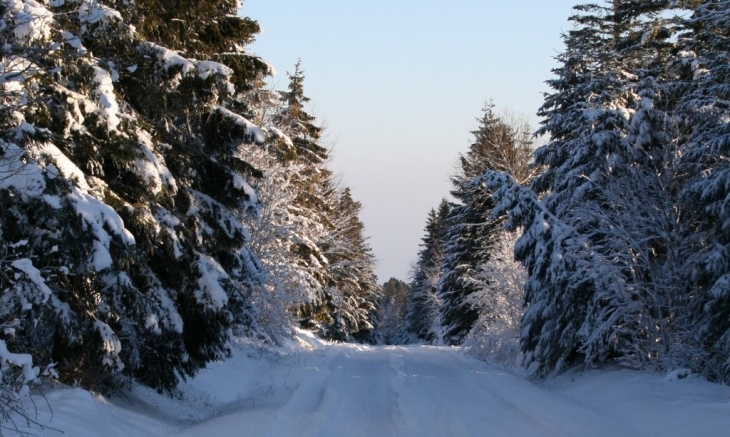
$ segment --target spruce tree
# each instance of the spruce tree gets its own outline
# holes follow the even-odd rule
[[[672,367],[671,337],[676,320],[677,270],[682,244],[676,238],[674,158],[671,88],[667,87],[666,64],[670,58],[672,24],[661,16],[670,7],[667,2],[615,1],[606,6],[588,5],[576,6],[575,28],[565,36],[566,50],[558,58],[562,66],[553,71],[558,77],[548,82],[555,92],[548,94],[539,114],[545,118],[539,134],[550,134],[550,142],[536,151],[535,162],[546,170],[531,184],[537,196],[511,182],[511,187],[502,191],[495,175],[491,182],[501,197],[499,211],[511,204],[510,228],[525,227],[516,245],[516,255],[528,269],[529,277],[525,290],[527,309],[522,321],[521,345],[530,374],[541,377],[574,364],[618,360],[637,366]]]
[[[442,303],[437,293],[437,288],[441,274],[441,265],[442,253],[445,236],[445,222],[452,205],[444,199],[440,204],[437,210],[433,209],[429,212],[418,258],[411,275],[404,320],[400,332],[401,343],[409,343],[418,340],[437,344],[439,331],[439,313]]]
[[[518,232],[501,232],[493,247],[493,257],[481,267],[480,275],[489,280],[484,282],[486,286],[470,296],[475,307],[489,309],[480,313],[478,320],[470,331],[463,344],[466,350],[471,354],[489,362],[494,362],[509,367],[518,365],[520,321],[523,313],[523,292],[527,277],[527,273],[523,266],[514,259],[514,247]]]
[[[374,343],[376,331],[377,304],[380,299],[382,291],[375,274],[375,263],[373,254],[364,234],[364,226],[358,216],[362,206],[352,198],[349,188],[335,190],[336,199],[329,219],[333,227],[320,244],[328,261],[327,273],[329,281],[325,292],[329,299],[327,309],[331,322],[323,324],[322,333],[325,338],[341,341],[359,340]]]
[[[473,306],[469,296],[483,286],[483,279],[479,275],[479,266],[488,260],[491,241],[490,235],[497,229],[496,223],[489,218],[493,205],[489,196],[481,186],[473,186],[469,178],[454,181],[454,185],[458,184],[460,189],[452,191],[452,195],[467,204],[455,205],[446,220],[446,230],[441,265],[442,272],[438,286],[438,294],[442,302],[440,310],[440,323],[442,330],[440,336],[446,344],[453,345],[460,344],[478,317],[480,309]]]
[[[621,325],[629,331],[637,327],[614,313],[636,298],[637,291],[631,285],[632,267],[625,257],[616,256],[611,234],[615,199],[606,190],[613,182],[614,177],[632,163],[634,153],[624,139],[628,131],[630,110],[638,99],[629,85],[631,72],[618,49],[625,22],[615,16],[619,2],[609,7],[590,5],[576,6],[576,16],[571,18],[578,26],[565,37],[566,51],[558,57],[563,66],[555,70],[558,77],[548,82],[556,92],[547,96],[540,113],[546,119],[539,134],[550,133],[550,143],[535,152],[536,163],[546,166],[545,172],[536,178],[533,186],[538,193],[547,193],[543,203],[554,219],[563,223],[562,228],[551,222],[552,233],[538,232],[539,222],[527,223],[518,256],[525,261],[530,275],[525,297],[528,308],[523,320],[522,345],[527,364],[533,375],[541,376],[553,370],[559,371],[581,360],[605,359],[612,353],[611,348],[621,343],[622,335],[611,330]],[[590,318],[609,317],[595,327]],[[538,253],[526,254],[525,247]]]
[[[308,266],[300,264],[299,256],[292,250],[302,239],[302,234],[310,227],[309,218],[301,215],[294,202],[297,196],[297,187],[294,182],[294,176],[304,165],[294,162],[282,162],[278,153],[283,143],[289,139],[273,128],[267,127],[271,136],[265,147],[257,144],[245,145],[239,148],[239,155],[254,166],[262,169],[262,176],[252,181],[260,205],[254,213],[250,211],[238,211],[238,217],[249,231],[251,251],[260,259],[261,273],[260,281],[250,287],[249,301],[255,309],[250,326],[240,326],[246,335],[257,336],[275,345],[292,336],[295,324],[293,309],[317,298],[321,285]]]
[[[56,361],[63,380],[101,388],[116,385],[133,378],[158,389],[173,390],[179,378],[194,375],[204,364],[227,355],[231,327],[247,321],[251,311],[245,290],[259,278],[259,263],[247,246],[247,233],[237,218],[236,210],[254,210],[258,207],[255,192],[246,181],[259,173],[235,154],[239,144],[265,141],[265,133],[248,121],[242,92],[257,84],[270,67],[243,50],[259,29],[254,21],[236,16],[238,2],[228,0],[200,2],[55,2],[47,7],[34,2],[15,2],[2,8],[3,55],[15,60],[13,81],[2,96],[2,168],[13,169],[0,184],[2,241],[6,251],[0,285],[9,301],[3,306],[4,316],[20,318],[23,328],[14,340],[19,347],[32,352],[37,363]],[[197,38],[186,38],[184,32],[194,31]],[[23,14],[32,9],[30,24]]]
[[[688,31],[679,39],[683,57],[680,64],[684,71],[683,93],[678,111],[684,123],[681,127],[683,138],[681,149],[680,174],[684,176],[684,188],[680,205],[688,237],[692,244],[692,255],[689,259],[691,292],[697,337],[706,354],[687,357],[690,366],[704,370],[713,379],[730,382],[730,236],[730,210],[728,206],[730,199],[730,166],[728,160],[730,141],[729,107],[730,97],[730,67],[728,63],[730,32],[730,1],[702,1],[696,8],[693,15],[683,22]]]
[[[507,171],[522,179],[528,179],[532,169],[528,166],[531,149],[528,135],[529,129],[520,125],[512,126],[495,113],[492,103],[485,105],[478,129],[473,132],[475,140],[465,156],[461,156],[459,173],[451,179],[455,189],[451,193],[459,202],[451,210],[446,222],[446,234],[441,264],[442,272],[438,287],[438,293],[443,302],[440,312],[440,323],[442,327],[442,340],[448,344],[459,344],[472,328],[480,313],[493,309],[476,307],[470,296],[484,287],[490,279],[480,275],[481,267],[491,259],[491,249],[499,230],[499,223],[493,219],[491,214],[494,207],[490,192],[482,185],[473,182],[488,169]]]
[[[399,341],[399,332],[406,315],[406,310],[410,288],[406,283],[395,278],[391,278],[382,285],[382,296],[378,314],[378,339],[380,343],[389,344],[397,344]]]
[[[276,125],[292,139],[298,160],[310,164],[313,168],[327,161],[329,154],[326,148],[319,144],[324,128],[315,124],[316,118],[307,112],[305,105],[311,100],[304,94],[304,72],[301,68],[301,59],[296,64],[293,74],[287,73],[289,79],[288,90],[279,92],[283,107],[274,117]]]
[[[294,74],[288,74],[289,78],[288,90],[279,92],[280,107],[271,118],[273,127],[285,137],[277,152],[283,162],[293,164],[291,181],[296,195],[292,203],[292,213],[299,217],[300,229],[297,240],[292,244],[291,249],[296,255],[297,263],[306,270],[309,277],[313,278],[311,298],[300,307],[298,316],[303,327],[315,330],[321,329],[322,323],[329,323],[333,322],[327,309],[332,303],[333,296],[328,294],[327,287],[329,280],[327,269],[329,263],[320,246],[320,242],[327,238],[333,228],[329,217],[333,212],[333,205],[336,201],[335,188],[331,172],[326,166],[329,156],[328,150],[321,144],[322,128],[316,125],[316,118],[308,113],[305,106],[309,99],[304,92],[304,73],[301,69],[301,62],[296,62]]]

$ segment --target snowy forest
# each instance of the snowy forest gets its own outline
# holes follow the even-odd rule
[[[459,156],[450,196],[430,211],[411,278],[378,284],[375,258],[359,215],[362,206],[330,168],[331,153],[322,124],[309,112],[304,62],[291,66],[284,90],[267,85],[274,68],[246,49],[260,29],[256,20],[242,16],[238,0],[0,0],[0,301],[2,404],[9,405],[27,392],[29,383],[43,377],[103,392],[139,383],[169,394],[211,362],[226,359],[235,337],[248,337],[275,347],[303,328],[331,341],[379,344],[460,345],[483,360],[525,369],[531,378],[542,379],[576,367],[616,363],[633,368],[663,371],[685,368],[719,382],[730,381],[730,0],[618,0],[576,7],[541,109],[541,126],[530,126],[523,118],[486,102],[468,150]]]
[[[535,134],[521,119],[486,104],[469,151],[459,157],[459,169],[452,179],[454,201],[445,200],[429,214],[418,260],[412,275],[400,340],[467,346],[473,353],[507,366],[523,366],[532,378],[545,378],[577,365],[592,367],[614,362],[633,368],[666,371],[684,367],[716,381],[730,382],[730,143],[730,1],[641,1],[614,0],[603,5],[577,5],[571,18],[574,27],[563,36],[565,47],[538,115],[543,119]],[[546,139],[533,153],[532,142]]]
[[[0,321],[4,330],[0,359],[25,366],[7,369],[3,380],[12,386],[26,382],[40,370],[66,383],[102,390],[123,386],[133,380],[167,392],[211,361],[226,358],[232,336],[250,336],[275,344],[292,335],[294,326],[305,327],[330,340],[375,342],[374,323],[380,289],[374,273],[374,259],[358,216],[361,206],[328,167],[329,150],[322,142],[322,128],[308,111],[301,65],[293,65],[285,91],[275,91],[263,80],[274,72],[271,66],[245,50],[260,28],[254,20],[238,16],[239,2],[231,0],[161,2],[155,1],[1,1],[0,6],[2,45],[0,164]]]

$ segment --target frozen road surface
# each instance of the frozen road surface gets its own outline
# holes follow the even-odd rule
[[[318,351],[292,356],[262,371],[258,389],[237,400],[237,410],[182,430],[179,437],[241,436],[575,436],[730,435],[730,403],[718,386],[699,380],[693,382],[718,388],[716,403],[706,405],[714,409],[718,419],[712,422],[682,419],[697,414],[691,407],[697,400],[674,397],[698,395],[696,389],[682,390],[683,381],[666,381],[660,377],[629,371],[607,372],[580,382],[570,380],[545,388],[460,353],[458,349],[426,347],[367,347],[348,345],[331,345]],[[652,400],[650,392],[658,384],[664,384],[664,390]],[[642,396],[653,405],[641,407]]]
[[[573,371],[539,385],[466,355],[458,348],[420,346],[369,346],[325,343],[304,332],[298,333],[299,344],[290,344],[276,351],[258,348],[244,342],[236,345],[232,358],[211,364],[196,377],[181,384],[175,398],[158,394],[152,389],[136,386],[122,396],[105,397],[77,388],[58,387],[28,404],[32,422],[18,417],[0,427],[2,436],[81,437],[236,437],[254,436],[289,437],[309,436],[336,437],[359,436],[480,436],[538,437],[547,436],[715,437],[730,436],[730,389],[693,375],[684,378],[616,368],[585,372]]]

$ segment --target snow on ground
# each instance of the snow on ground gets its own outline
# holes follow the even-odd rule
[[[36,423],[30,423],[14,414],[13,422],[3,422],[1,436],[84,437],[158,437],[175,435],[180,428],[163,421],[116,406],[103,398],[78,388],[65,388],[46,393],[45,398],[35,394],[31,400],[24,400],[30,417]]]
[[[140,386],[120,396],[106,399],[78,389],[59,389],[46,394],[52,408],[53,418],[43,398],[34,397],[38,414],[33,408],[31,418],[57,429],[22,428],[40,436],[173,436],[177,437],[276,436],[632,436],[730,436],[730,388],[707,382],[693,375],[680,379],[621,369],[569,373],[539,386],[501,369],[463,355],[458,348],[418,346],[374,346],[327,344],[300,332],[301,345],[289,345],[276,351],[266,351],[240,343],[231,359],[211,365],[193,379],[180,386],[180,396],[172,399]]]

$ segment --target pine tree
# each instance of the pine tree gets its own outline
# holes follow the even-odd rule
[[[360,203],[353,200],[349,188],[335,190],[336,200],[330,220],[333,226],[332,230],[320,244],[329,263],[327,271],[329,279],[326,294],[331,298],[328,309],[332,322],[324,324],[322,332],[324,337],[340,341],[353,340],[375,342],[377,306],[383,291],[377,281],[374,257],[364,234],[364,227],[358,216],[362,207]]]
[[[386,344],[397,344],[399,341],[399,331],[406,315],[406,310],[410,288],[406,283],[395,278],[391,278],[381,286],[383,291],[381,302],[379,306],[378,317],[379,322],[378,331],[379,342]]]
[[[681,210],[693,251],[689,258],[691,291],[695,313],[696,334],[705,351],[703,355],[696,353],[687,360],[690,364],[703,370],[711,377],[726,382],[730,382],[730,254],[729,208],[730,194],[730,167],[728,160],[730,141],[729,107],[730,97],[730,71],[728,42],[730,38],[730,1],[702,1],[684,23],[688,30],[679,40],[682,56],[681,65],[684,69],[683,94],[678,110],[684,122],[682,126],[683,139],[681,149],[680,174],[684,176]]]
[[[558,77],[548,82],[555,92],[548,94],[539,114],[546,119],[537,134],[550,134],[550,142],[535,152],[536,163],[546,169],[531,186],[542,199],[513,183],[502,195],[499,211],[506,211],[504,204],[512,206],[509,228],[525,227],[514,251],[529,271],[524,300],[528,306],[522,321],[521,345],[527,367],[533,376],[544,376],[577,363],[592,363],[617,359],[636,365],[671,366],[672,299],[678,296],[672,284],[676,283],[680,244],[674,237],[677,218],[674,207],[672,122],[670,116],[672,102],[664,74],[672,30],[661,14],[669,8],[668,2],[614,1],[609,6],[585,5],[576,7],[575,28],[565,36],[566,50],[558,58],[562,66],[553,71]]]
[[[431,210],[428,215],[424,235],[416,264],[411,275],[404,320],[399,335],[402,343],[410,343],[418,339],[431,343],[438,343],[439,311],[442,303],[437,293],[437,287],[441,274],[441,264],[442,252],[445,236],[445,222],[452,205],[443,199],[437,210]]]
[[[0,185],[2,242],[5,252],[0,285],[7,298],[2,317],[19,317],[23,328],[14,342],[33,353],[37,363],[56,361],[63,379],[97,387],[113,386],[132,378],[159,389],[173,390],[179,378],[194,375],[204,364],[227,355],[231,326],[248,321],[251,311],[245,289],[258,281],[260,267],[247,246],[247,232],[238,221],[236,211],[257,208],[256,195],[246,181],[259,173],[235,154],[240,143],[264,142],[265,134],[245,118],[247,105],[239,98],[247,87],[254,87],[270,67],[242,49],[259,29],[254,21],[236,16],[238,2],[228,0],[200,2],[55,2],[49,8],[34,2],[16,2],[2,7],[3,56],[14,60],[10,76],[3,76],[3,101],[2,168],[13,169]],[[173,30],[179,25],[179,30],[195,31],[198,38],[188,39]]]
[[[452,208],[446,222],[446,234],[441,265],[442,273],[438,287],[438,293],[443,302],[440,321],[443,341],[449,344],[460,344],[475,323],[480,313],[493,309],[476,307],[470,296],[478,290],[485,288],[489,279],[480,275],[480,268],[490,260],[492,246],[499,232],[499,225],[490,215],[494,206],[490,194],[483,186],[474,183],[474,179],[489,169],[507,171],[522,179],[529,179],[532,170],[528,164],[531,150],[527,127],[522,123],[513,126],[494,112],[494,107],[492,103],[485,105],[477,131],[471,132],[476,138],[466,155],[460,157],[460,172],[451,179],[455,189],[450,193],[460,202]]]

